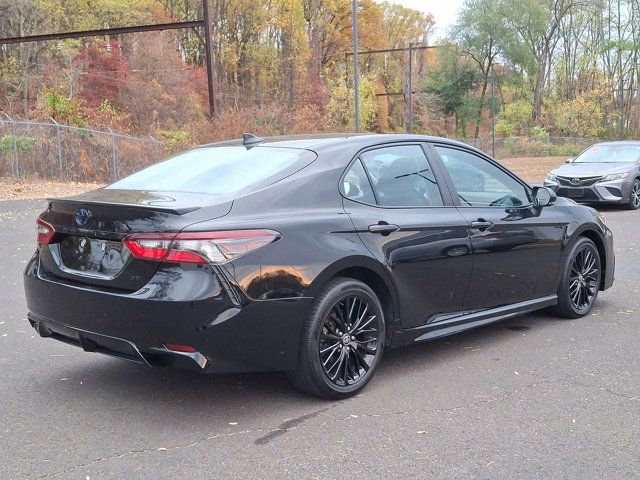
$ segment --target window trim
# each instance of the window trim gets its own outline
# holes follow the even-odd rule
[[[456,206],[446,178],[442,172],[441,161],[439,157],[433,157],[426,141],[414,141],[384,143],[368,146],[359,150],[349,162],[345,168],[339,180],[339,189],[340,195],[345,199],[363,205],[376,208],[380,208],[389,210],[408,209],[452,208]],[[433,172],[443,205],[415,206],[391,206],[367,203],[354,199],[348,197],[344,194],[342,186],[346,175],[356,161],[360,161],[372,189],[376,202],[378,202],[377,194],[369,172],[361,158],[361,155],[366,152],[392,147],[403,146],[410,146],[412,145],[420,147],[427,163]]]
[[[532,187],[515,174],[494,159],[483,153],[460,145],[450,144],[442,142],[429,142],[428,145],[434,156],[436,156],[446,179],[446,183],[451,193],[452,201],[457,207],[466,208],[481,208],[504,209],[506,205],[467,205],[463,204],[458,196],[458,191],[436,147],[448,148],[477,156],[491,164],[509,176],[523,187],[527,195],[529,203],[517,206],[508,206],[508,208],[514,209],[525,209],[532,208],[534,205],[532,198]]]

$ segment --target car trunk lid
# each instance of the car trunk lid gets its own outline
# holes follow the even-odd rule
[[[122,291],[135,291],[143,287],[157,271],[160,263],[133,257],[122,241],[125,236],[134,233],[163,232],[178,232],[190,224],[207,219],[222,217],[230,211],[233,202],[209,195],[180,192],[154,192],[131,190],[101,189],[74,197],[49,200],[49,208],[40,217],[55,229],[56,233],[52,244],[40,246],[41,264],[47,274],[74,283]]]

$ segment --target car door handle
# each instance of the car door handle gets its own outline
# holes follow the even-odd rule
[[[492,227],[494,224],[493,222],[487,221],[483,219],[479,219],[470,223],[470,228],[475,229],[482,231],[486,230]]]
[[[401,228],[397,225],[384,223],[380,223],[378,224],[370,225],[367,229],[372,233],[378,233],[383,235],[387,235],[397,231]]]

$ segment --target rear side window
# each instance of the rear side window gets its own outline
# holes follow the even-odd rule
[[[262,146],[248,148],[237,146],[211,147],[198,148],[184,152],[145,169],[110,185],[105,188],[118,189],[203,193],[218,195],[226,195],[242,191],[251,191],[276,182],[308,165],[316,159],[316,154],[308,150]]]
[[[357,159],[345,175],[343,181],[342,188],[342,192],[347,198],[369,204],[376,204],[376,200],[371,185],[360,160],[361,159]]]
[[[416,207],[439,206],[443,205],[442,197],[433,172],[422,149],[419,145],[402,145],[385,147],[367,151],[361,154],[361,159],[371,179],[377,202],[380,206],[405,207]]]

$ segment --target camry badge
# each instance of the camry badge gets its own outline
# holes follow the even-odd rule
[[[88,224],[92,216],[92,214],[89,210],[85,209],[81,209],[76,212],[75,217],[75,221],[78,226],[84,226]]]

